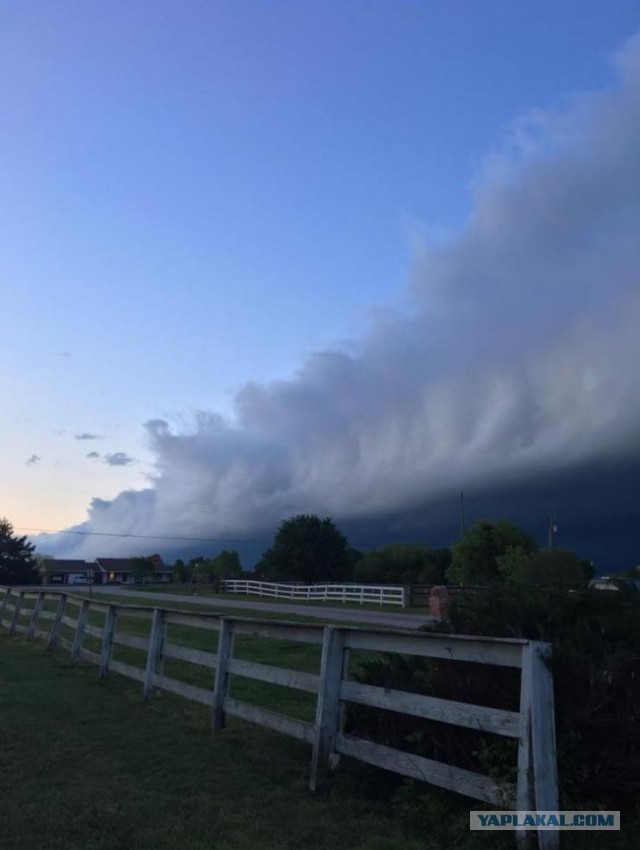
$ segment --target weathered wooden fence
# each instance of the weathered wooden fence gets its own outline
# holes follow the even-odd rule
[[[319,584],[309,584],[268,582],[248,580],[225,580],[220,587],[224,593],[255,595],[265,597],[298,600],[327,601],[366,603],[372,603],[405,607],[409,606],[409,588],[398,585]]]
[[[62,592],[0,590],[0,626],[8,628],[9,634],[43,639],[49,648],[60,647],[69,651],[72,661],[85,660],[96,664],[103,678],[113,671],[141,682],[146,699],[159,688],[210,707],[213,730],[223,729],[226,716],[237,717],[308,742],[312,747],[310,789],[316,793],[327,787],[340,756],[346,756],[498,806],[520,810],[558,810],[552,675],[546,661],[550,648],[548,644],[523,640],[422,633],[408,630],[380,630],[268,621],[99,602]],[[490,777],[344,733],[344,704],[355,703],[518,740],[517,783],[501,783]],[[521,669],[520,711],[508,711],[359,683],[349,679],[349,653],[354,650],[392,653]],[[234,657],[234,638],[239,634],[321,645],[320,674],[296,671]],[[305,721],[230,697],[228,680],[234,675],[316,694],[315,722]],[[205,651],[169,642],[167,629],[174,624],[217,632],[217,651]],[[175,659],[212,670],[212,688],[199,687],[164,675],[164,659]],[[146,652],[145,668],[113,659],[114,644]],[[148,638],[118,631],[120,617],[144,619],[150,623]],[[539,847],[552,850],[558,847],[558,832],[539,831]],[[100,640],[100,653],[83,646],[87,637]],[[90,612],[100,612],[103,624],[99,627],[88,622]],[[60,635],[62,625],[72,630],[72,639]],[[45,601],[55,600],[55,610],[45,610]]]

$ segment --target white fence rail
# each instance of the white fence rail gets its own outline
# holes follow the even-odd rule
[[[0,626],[7,628],[10,635],[23,634],[28,638],[41,637],[49,647],[68,649],[72,661],[86,660],[97,665],[103,678],[113,671],[141,682],[145,698],[151,698],[157,688],[208,706],[214,732],[223,728],[228,715],[307,741],[312,747],[310,789],[316,793],[327,787],[341,756],[346,756],[498,806],[521,810],[558,810],[558,801],[552,676],[547,661],[550,645],[532,641],[426,633],[407,630],[385,630],[267,621],[100,602],[62,592],[0,590]],[[518,740],[517,783],[511,784],[468,770],[344,733],[345,704],[355,703]],[[356,649],[520,669],[520,706],[516,712],[357,683],[349,678],[349,654]],[[234,636],[243,635],[314,644],[322,647],[320,674],[285,669],[234,657]],[[229,696],[229,685],[233,675],[288,687],[316,695],[315,722],[304,721]],[[204,688],[164,675],[164,658],[176,659],[213,671],[211,686]],[[217,633],[217,648],[212,635],[211,652],[170,642],[172,626],[180,625]],[[143,667],[112,658],[116,644],[147,654]],[[132,617],[150,622],[147,637],[128,635],[118,625]],[[539,831],[538,843],[541,850],[558,850],[558,832]],[[91,651],[83,645],[87,638],[100,641],[100,652]],[[67,638],[59,633],[66,627]]]
[[[410,604],[409,588],[399,585],[314,584],[309,585],[299,584],[255,581],[251,580],[225,580],[222,584],[221,590],[226,593],[252,595],[273,598],[310,601],[335,601],[339,602],[368,603],[406,607]]]

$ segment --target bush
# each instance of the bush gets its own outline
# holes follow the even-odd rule
[[[433,631],[449,630],[456,633],[533,639],[552,643],[558,762],[561,809],[601,808],[632,810],[640,791],[640,599],[595,591],[526,590],[514,588],[468,597],[458,597],[451,603],[448,625],[439,624]],[[438,723],[358,707],[351,712],[349,724],[354,733],[382,743],[492,775],[497,779],[514,781],[516,759],[513,742]],[[367,683],[518,711],[519,673],[505,668],[387,655],[362,665],[358,678]]]

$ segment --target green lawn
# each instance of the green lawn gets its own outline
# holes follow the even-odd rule
[[[370,850],[425,850],[425,841],[412,836],[354,792],[347,773],[339,776],[330,799],[313,800],[307,791],[311,748],[302,743],[232,719],[226,730],[213,736],[208,727],[209,712],[204,708],[166,694],[143,704],[139,686],[117,675],[100,682],[92,665],[70,666],[62,653],[46,654],[39,642],[27,646],[22,638],[11,638],[0,636],[0,748],[2,763],[0,786],[0,847],[7,850],[224,850],[267,848],[360,848]]]

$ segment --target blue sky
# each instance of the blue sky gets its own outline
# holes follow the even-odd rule
[[[350,516],[359,493],[333,498],[339,476],[320,480],[311,467],[342,463],[336,445],[357,426],[360,442],[356,478],[386,495],[361,508],[372,512],[411,506],[419,490],[436,498],[445,485],[434,466],[426,482],[384,473],[384,444],[367,442],[363,421],[384,421],[386,404],[400,406],[425,390],[406,378],[426,333],[439,343],[428,355],[444,381],[458,327],[479,344],[474,357],[497,356],[487,315],[471,322],[430,296],[430,327],[424,326],[424,283],[452,245],[489,238],[476,224],[495,202],[501,181],[529,181],[532,167],[581,149],[581,115],[623,84],[614,58],[640,26],[636,2],[390,2],[71,2],[56,3],[0,2],[0,183],[2,187],[0,271],[5,319],[2,335],[4,405],[0,409],[0,511],[21,528],[60,529],[83,522],[93,497],[110,533],[156,533],[168,523],[157,503],[168,482],[183,510],[176,527],[196,535],[249,534],[297,507]],[[155,501],[131,525],[123,508],[104,508],[120,491],[147,489],[139,502]],[[536,326],[510,325],[507,310],[536,310],[527,294],[505,301],[504,337],[534,338]],[[228,495],[243,477],[266,496],[246,516]],[[473,433],[450,438],[456,453],[480,451]],[[371,399],[350,419],[349,402],[369,381]],[[205,505],[211,516],[204,525],[185,508]],[[406,446],[415,424],[393,425]],[[580,296],[598,308],[600,287]],[[558,294],[558,316],[568,321],[562,306],[576,301]],[[402,461],[390,452],[386,464],[401,469]],[[457,270],[463,249],[445,262]],[[469,380],[469,360],[455,380]],[[379,342],[393,336],[393,354]],[[268,464],[268,482],[254,471]],[[87,528],[103,527],[94,513]],[[620,293],[634,289],[625,277]],[[304,452],[305,471],[295,464]]]

